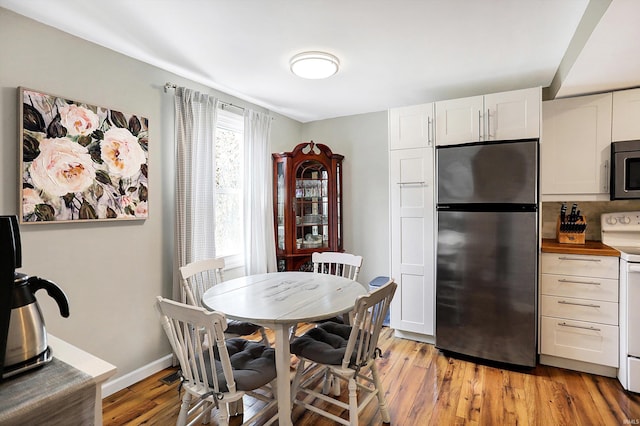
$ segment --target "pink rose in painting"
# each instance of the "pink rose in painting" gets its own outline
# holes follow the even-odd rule
[[[140,202],[136,207],[135,212],[135,216],[138,217],[147,217],[148,215],[148,211],[147,202]]]
[[[99,126],[99,118],[94,112],[86,108],[78,106],[74,104],[70,104],[59,109],[61,123],[67,130],[67,134],[70,136],[75,136],[79,135],[83,136],[91,134]]]
[[[110,174],[116,175],[126,178],[135,175],[146,161],[146,156],[136,137],[131,134],[127,129],[121,128],[110,128],[104,135],[104,139],[101,143],[101,158],[108,167]]]
[[[23,194],[23,201],[22,199],[23,207],[23,214],[30,214],[34,213],[35,207],[36,205],[44,203],[40,196],[38,191],[31,188],[24,188],[22,192]]]
[[[31,164],[30,173],[33,185],[51,196],[62,196],[68,193],[82,192],[92,184],[95,177],[95,169],[91,157],[86,148],[66,138],[43,139],[39,144],[40,153]]]

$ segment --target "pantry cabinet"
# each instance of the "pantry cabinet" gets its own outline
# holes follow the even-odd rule
[[[311,141],[297,145],[291,152],[273,153],[273,177],[274,187],[273,196],[277,262],[278,270],[313,270],[310,262],[313,251],[343,251],[342,204],[342,166],[343,156],[332,152],[328,146]]]
[[[618,281],[619,273],[618,258],[613,256],[577,255],[573,254],[541,253],[540,308],[541,321],[540,342],[540,354],[607,367],[618,367],[619,330],[618,325]]]
[[[434,215],[435,211],[434,196],[434,155],[433,148],[417,148],[390,151],[390,206],[391,228],[391,275],[399,285],[391,305],[391,327],[395,329],[397,334],[405,337],[434,336],[435,308],[435,278]],[[406,336],[405,332],[416,334]]]
[[[640,140],[640,89],[632,89],[613,92],[613,108],[612,131],[612,141],[636,140]]]
[[[436,145],[448,145],[472,142],[500,140],[511,140],[540,138],[541,87],[532,88],[491,94],[436,102],[435,106],[436,118]]]
[[[389,110],[389,150],[429,147],[434,145],[434,103],[425,104],[398,108]]]
[[[540,166],[541,196],[557,194],[569,195],[581,194],[609,196],[609,174],[612,104],[612,93],[602,94],[546,101],[542,103],[543,125],[544,129],[541,146],[541,161]]]

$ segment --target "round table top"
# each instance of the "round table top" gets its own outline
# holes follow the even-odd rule
[[[276,272],[242,277],[223,282],[206,291],[203,296],[202,303],[207,309],[223,312],[228,318],[265,325],[278,323],[285,324],[314,321],[329,318],[350,311],[354,306],[357,297],[368,293],[368,288],[359,282],[333,275],[308,272]]]

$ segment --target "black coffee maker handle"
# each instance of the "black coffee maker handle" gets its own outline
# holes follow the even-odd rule
[[[59,307],[61,316],[67,318],[65,317],[69,317],[69,309],[68,300],[65,294],[56,284],[51,281],[46,280],[38,277],[31,277],[28,279],[30,291],[35,294],[36,291],[40,289],[45,289],[48,295],[54,299],[57,303]]]

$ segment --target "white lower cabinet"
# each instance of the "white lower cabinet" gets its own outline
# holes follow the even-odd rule
[[[540,346],[541,362],[543,356],[550,356],[613,368],[618,368],[619,333],[618,292],[618,258],[610,256],[574,255],[551,253],[541,253],[540,304]]]

